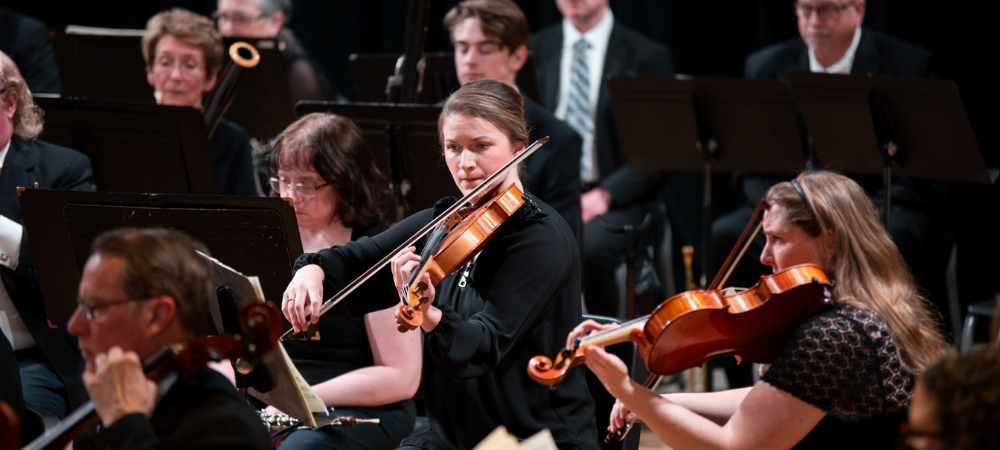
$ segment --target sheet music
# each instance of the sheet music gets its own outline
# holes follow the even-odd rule
[[[261,357],[255,370],[265,370],[276,386],[268,392],[260,392],[252,387],[247,389],[248,394],[280,410],[289,416],[299,418],[308,427],[314,429],[329,423],[329,416],[323,401],[301,375],[279,341],[275,349]],[[199,252],[204,257],[214,263],[213,283],[217,286],[227,286],[237,307],[250,300],[263,300],[263,291],[257,276],[246,276],[216,259]],[[211,304],[212,316],[218,316],[216,322],[221,331],[221,309],[216,301]]]

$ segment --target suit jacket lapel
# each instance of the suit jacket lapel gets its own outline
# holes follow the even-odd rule
[[[810,70],[808,47],[800,39],[799,42],[801,48],[799,52],[795,55],[794,59],[787,69],[783,70],[779,70],[777,75],[779,80],[784,81],[788,81],[788,72],[793,71],[800,71],[809,72]]]
[[[29,188],[33,181],[35,162],[27,153],[26,146],[21,138],[14,136],[0,172],[0,213],[16,221],[20,221],[21,215],[16,190],[18,186]]]
[[[606,79],[610,76],[637,76],[637,73],[630,73],[628,64],[632,59],[632,46],[625,39],[616,21],[613,25],[609,38],[605,58],[601,86],[598,96],[597,109],[599,116],[604,112],[610,112],[610,92],[607,86]],[[605,123],[606,119],[602,117],[597,117],[596,119],[598,123]]]
[[[556,29],[557,39],[545,43],[554,47],[547,49],[539,49],[540,54],[548,54],[548,58],[541,58],[544,60],[536,60],[537,67],[536,71],[539,76],[540,89],[543,97],[542,102],[546,109],[554,112],[557,106],[558,98],[560,87],[562,50],[564,37],[561,22]]]
[[[851,70],[851,75],[858,75],[875,74],[880,73],[880,69],[877,49],[875,45],[875,38],[871,30],[863,30],[855,55]]]
[[[634,74],[625,74],[625,64],[629,57],[632,47],[629,43],[625,41],[617,21],[614,21],[610,35],[606,51],[603,72],[603,78],[615,75],[636,75]]]

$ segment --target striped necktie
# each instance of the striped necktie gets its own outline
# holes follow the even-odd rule
[[[591,46],[585,39],[581,38],[574,45],[574,52],[571,67],[570,83],[566,114],[566,121],[584,140],[583,151],[581,155],[581,181],[592,181],[596,179],[596,168],[594,163],[592,139],[594,127],[593,120],[590,113],[590,74],[586,52]]]

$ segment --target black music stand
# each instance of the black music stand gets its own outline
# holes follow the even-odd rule
[[[705,178],[703,211],[704,255],[710,255],[712,250],[711,173],[736,171],[771,174],[794,174],[805,168],[804,150],[792,103],[786,85],[777,81],[706,79],[683,80],[645,77],[613,77],[608,80],[616,120],[629,163],[632,167],[679,171],[703,171]]]
[[[64,96],[94,99],[112,99],[154,104],[153,89],[147,82],[145,62],[142,56],[141,36],[115,36],[92,34],[69,34],[57,33],[53,38],[54,50],[62,79]],[[225,49],[235,41],[246,41],[257,48],[261,57],[260,64],[243,74],[232,104],[224,117],[245,129],[250,136],[262,140],[273,138],[294,119],[283,60],[275,39],[248,38],[224,38]]]
[[[218,193],[202,115],[192,108],[96,100],[87,100],[60,98],[37,98],[36,102],[45,111],[45,127],[40,140],[75,149],[90,157],[97,191],[144,193],[211,194]]]
[[[439,141],[437,122],[442,107],[407,104],[310,102],[299,102],[296,111],[299,116],[315,112],[330,112],[348,117],[359,126],[369,147],[373,151],[378,167],[390,176],[395,202],[397,221],[417,211],[432,207],[441,198],[449,196],[461,196],[445,163]]]
[[[991,184],[990,178],[956,85],[952,81],[889,77],[852,76],[790,72],[789,82],[806,123],[819,159],[823,165],[843,172],[882,175],[885,189],[885,226],[890,227],[891,177],[895,175],[944,181]]]
[[[386,102],[386,86],[388,77],[393,75],[399,54],[352,54],[349,59],[355,94],[357,102]],[[422,91],[418,96],[417,103],[428,104],[435,104],[445,99],[460,86],[454,62],[454,52],[432,52],[424,54],[425,66]],[[518,73],[515,82],[522,92],[536,102],[541,103],[541,96],[538,87],[533,57],[529,56],[524,65]]]
[[[141,36],[117,36],[55,33],[52,38],[54,52],[59,69],[64,96],[127,100],[152,104],[156,103],[153,94],[154,89],[147,83],[146,68],[141,49]]]
[[[291,280],[294,261],[303,251],[293,207],[283,199],[269,198],[180,195],[120,194],[28,189],[19,191],[26,231],[33,248],[42,297],[48,319],[56,326],[64,327],[77,305],[75,300],[83,266],[90,253],[90,244],[94,237],[107,230],[123,227],[166,227],[184,231],[205,244],[213,256],[241,272],[258,275],[266,298],[279,305],[283,291]]]

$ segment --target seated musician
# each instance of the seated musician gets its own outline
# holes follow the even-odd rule
[[[218,73],[223,65],[223,50],[222,39],[209,19],[186,10],[175,9],[153,16],[147,23],[146,32],[142,40],[142,49],[146,64],[147,81],[159,93],[158,104],[174,106],[187,106],[201,109],[204,95],[216,85]],[[209,143],[218,192],[223,195],[257,196],[257,189],[253,178],[252,151],[249,136],[238,126],[221,119]]]
[[[319,65],[301,44],[290,28],[286,27],[292,13],[292,4],[290,0],[219,0],[216,11],[211,15],[217,24],[220,34],[225,37],[270,38],[277,38],[287,76],[288,88],[292,105],[303,100],[338,100],[338,92],[325,75]]]
[[[202,335],[212,325],[208,302],[213,298],[211,263],[194,251],[208,252],[204,245],[177,231],[158,229],[121,229],[102,234],[92,243],[92,254],[85,264],[79,289],[79,305],[70,320],[68,330],[77,338],[86,362],[86,370],[83,377],[101,425],[78,439],[75,449],[155,448],[214,449],[268,449],[270,445],[266,429],[258,417],[226,379],[212,369],[204,368],[190,379],[168,378],[156,385],[143,374],[143,361],[167,345],[189,343]]]
[[[403,440],[403,448],[437,450],[472,448],[500,424],[518,438],[526,438],[543,429],[549,429],[560,448],[598,449],[593,403],[582,370],[568,375],[565,385],[554,391],[532,382],[524,368],[537,351],[558,351],[562,345],[561,333],[568,333],[581,318],[579,253],[576,239],[563,218],[551,207],[525,191],[524,202],[497,231],[474,260],[424,292],[422,333],[424,350],[422,380],[430,432]],[[459,189],[467,194],[528,146],[521,95],[513,88],[497,80],[485,79],[466,83],[448,98],[439,120],[439,133],[443,146],[443,157]],[[297,272],[285,293],[286,316],[296,330],[308,326],[307,315],[316,321],[320,303],[403,243],[440,212],[454,204],[454,199],[442,199],[435,208],[414,214],[383,233],[312,254],[305,254],[296,262]],[[392,263],[392,280],[386,271],[379,271],[367,282],[396,287],[398,292],[419,259],[410,247]],[[493,185],[499,190],[522,185],[517,170],[510,170]],[[489,191],[472,200],[477,204],[493,195]]]
[[[982,347],[973,350],[969,355],[950,354],[918,376],[914,389],[905,435],[907,443],[913,450],[938,450],[993,449],[1000,448],[1000,430],[997,426],[1000,421],[1000,353],[992,348]]]
[[[466,0],[451,9],[445,17],[444,22],[455,48],[455,64],[459,81],[463,84],[480,78],[492,78],[514,87],[517,75],[527,60],[531,38],[527,20],[518,5],[509,0]],[[583,142],[578,133],[542,106],[525,96],[524,100],[525,120],[528,127],[530,142],[548,135],[550,141],[527,160],[522,181],[528,190],[558,211],[572,228],[575,235],[582,239],[582,227],[579,190],[580,174],[577,167]]]
[[[283,344],[296,367],[328,407],[335,407],[335,415],[353,415],[359,418],[380,418],[380,423],[346,427],[326,427],[316,431],[301,429],[290,434],[280,447],[292,449],[344,448],[361,449],[393,449],[413,430],[416,414],[412,398],[418,388],[421,363],[419,335],[398,333],[393,318],[395,307],[349,318],[324,316],[318,320],[318,340],[300,341],[286,340]],[[343,116],[316,113],[300,118],[275,139],[269,159],[272,190],[293,200],[304,252],[311,253],[375,235],[388,229],[382,220],[382,207],[387,204],[389,193],[387,180],[377,167],[358,127]],[[373,296],[380,296],[393,306],[399,297],[391,288],[367,293],[357,301],[347,300],[346,306],[350,309],[374,302]],[[291,303],[285,302],[285,314],[291,313]]]
[[[890,448],[898,435],[899,425],[911,400],[915,373],[921,372],[941,355],[945,346],[928,305],[918,292],[900,254],[880,222],[874,208],[859,185],[843,175],[822,171],[800,174],[793,183],[783,182],[772,187],[764,198],[770,206],[762,220],[766,244],[760,260],[777,272],[805,262],[819,265],[836,284],[832,291],[834,307],[820,309],[790,335],[776,360],[753,387],[711,393],[658,395],[630,381],[623,363],[600,348],[587,348],[587,365],[620,402],[612,414],[612,430],[621,427],[630,410],[673,449],[694,448]],[[603,327],[586,321],[569,338]]]
[[[0,331],[0,365],[4,373],[0,380],[0,396],[12,401],[18,412],[23,413],[25,405],[43,415],[61,418],[86,401],[86,392],[79,376],[83,369],[83,362],[75,343],[62,326],[56,327],[47,319],[42,302],[31,245],[29,241],[17,192],[17,187],[85,191],[93,191],[90,159],[74,150],[54,145],[37,139],[43,129],[43,118],[26,81],[12,59],[0,50],[0,148],[0,240]]]

